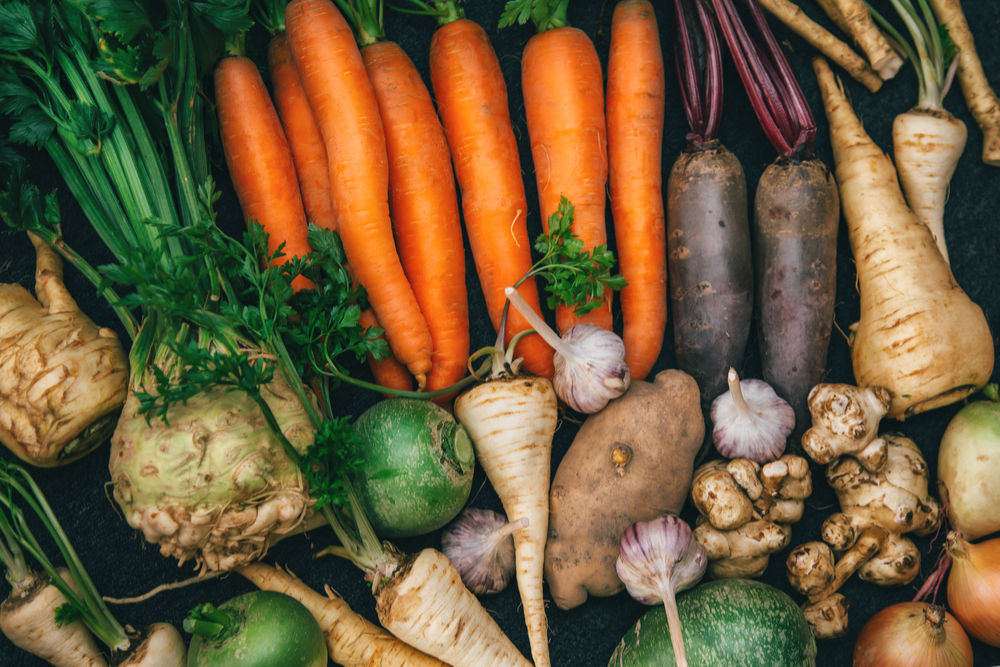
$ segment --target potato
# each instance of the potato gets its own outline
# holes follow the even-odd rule
[[[557,470],[550,493],[550,522],[545,554],[545,577],[557,607],[568,610],[583,603],[589,594],[600,597],[613,595],[624,588],[615,571],[621,533],[632,523],[651,520],[666,513],[679,512],[691,487],[694,459],[702,443],[705,429],[697,384],[692,377],[676,369],[659,372],[653,382],[634,381],[626,393],[586,420]]]

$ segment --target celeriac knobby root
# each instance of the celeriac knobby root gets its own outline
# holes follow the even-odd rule
[[[104,442],[114,427],[114,414],[125,401],[128,376],[127,357],[117,336],[111,329],[97,327],[79,308],[64,286],[62,261],[49,244],[29,233],[36,248],[36,300],[19,284],[0,285],[0,441],[22,460],[36,466],[52,467],[76,460]]]
[[[993,371],[994,355],[992,334],[981,309],[962,291],[937,248],[932,233],[905,204],[892,163],[865,132],[823,58],[813,60],[829,122],[843,211],[857,268],[862,317],[856,326],[852,355],[855,377],[859,387],[881,386],[888,390],[891,398],[888,417],[902,420],[912,415],[959,401],[985,385]]]
[[[107,667],[107,663],[102,656],[94,637],[81,619],[58,628],[55,619],[55,610],[68,601],[56,587],[47,583],[48,577],[43,574],[34,574],[34,582],[20,590],[16,588],[0,607],[0,630],[17,646],[59,667]],[[72,589],[76,587],[68,569],[58,568],[59,574]]]
[[[974,40],[963,12],[960,0],[928,0],[939,22],[945,26],[951,39],[958,51],[958,78],[969,109],[982,131],[984,140],[982,159],[985,163],[995,166],[1000,166],[1000,102],[989,84],[976,50]]]
[[[543,594],[544,551],[548,532],[551,447],[558,417],[557,398],[551,382],[539,377],[518,376],[492,380],[477,386],[457,397],[454,408],[456,417],[465,427],[474,443],[477,457],[503,504],[505,512],[510,521],[528,519],[528,526],[514,533],[516,576],[525,616],[535,667],[549,667],[547,624]]]
[[[876,25],[864,0],[835,0],[845,23],[859,47],[864,51],[872,67],[884,81],[894,77],[904,62],[890,46]]]
[[[384,627],[406,643],[455,667],[531,667],[531,663],[526,660],[501,630],[495,621],[463,583],[460,575],[445,555],[434,549],[424,549],[411,561],[403,564],[394,578],[377,592],[377,612]]]
[[[882,78],[871,68],[867,62],[856,53],[844,42],[813,21],[796,5],[788,0],[759,0],[761,5],[815,48],[835,62],[857,81],[861,83],[872,93],[877,92],[883,84]],[[842,29],[850,35],[845,23]]]
[[[327,586],[327,596],[321,595],[290,573],[258,562],[241,567],[238,572],[261,589],[289,595],[303,604],[313,614],[323,631],[330,657],[333,661],[346,667],[447,667],[441,661],[426,655],[399,640],[354,612],[344,600],[336,595]]]
[[[186,667],[187,648],[182,637],[174,626],[164,623],[154,623],[146,628],[139,636],[133,639],[133,644],[128,654],[116,667]]]
[[[944,110],[915,108],[906,113],[896,116],[893,126],[893,141],[895,161],[901,184],[909,206],[922,222],[929,227],[945,261],[950,263],[944,236],[943,216],[950,182],[966,144],[967,132],[965,124]]]

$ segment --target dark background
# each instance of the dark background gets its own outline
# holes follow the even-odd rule
[[[60,469],[38,470],[36,476],[101,593],[118,598],[137,595],[156,586],[193,576],[191,565],[180,569],[125,523],[108,490],[107,444],[84,459]],[[983,309],[993,331],[998,331],[1000,292],[993,268],[1000,244],[996,221],[1000,200],[1000,170],[981,163],[982,137],[956,85],[945,106],[969,127],[969,144],[955,174],[946,215],[946,236],[956,280]],[[611,598],[593,599],[568,613],[549,605],[551,659],[555,666],[605,666],[618,640],[647,609],[623,593]],[[530,25],[497,30],[501,0],[477,0],[466,7],[467,16],[487,28],[507,80],[510,109],[519,146],[529,206],[528,224],[531,237],[540,232],[537,196],[520,87],[520,53],[535,29]],[[331,530],[321,529],[276,545],[265,560],[284,564],[318,591],[327,583],[344,596],[356,611],[375,621],[374,602],[359,570],[339,559],[312,560],[312,554],[335,541]],[[929,537],[915,539],[924,556],[921,577],[911,585],[888,590],[853,578],[840,591],[850,600],[850,630],[846,637],[818,642],[818,666],[850,665],[853,644],[861,628],[876,612],[893,603],[909,600],[934,562],[940,541],[932,545]],[[760,128],[727,55],[725,108],[719,138],[742,160],[751,194],[764,168],[777,157]],[[161,595],[141,604],[111,609],[121,623],[139,627],[161,620],[180,626],[187,611],[199,602],[219,603],[252,589],[238,574]],[[856,111],[877,144],[891,152],[892,118],[916,103],[917,89],[914,70],[908,65],[874,96],[847,76],[843,80]],[[101,244],[43,153],[27,151],[33,179],[46,189],[58,187],[66,240],[95,266],[113,259]],[[663,173],[665,183],[688,130],[679,97],[672,53],[673,3],[655,0],[666,67],[666,108]],[[818,156],[832,167],[827,124],[810,64],[814,51],[795,35],[770,18],[818,120]],[[984,66],[994,88],[1000,88],[1000,3],[988,0],[967,0],[964,5]],[[938,444],[946,426],[962,405],[954,405],[901,422],[885,421],[882,429],[899,431],[915,440],[926,457],[934,484]],[[402,44],[428,83],[428,44],[436,26],[434,20],[385,11],[386,35]],[[574,0],[569,7],[569,22],[590,34],[606,67],[614,0]],[[839,235],[836,325],[844,332],[859,316],[854,266],[843,224]],[[814,489],[804,519],[794,527],[792,546],[819,539],[820,524],[838,508],[835,496],[823,480],[823,468],[813,466]],[[34,253],[25,236],[3,236],[0,254],[0,279],[33,287]],[[511,585],[504,593],[481,600],[521,651],[530,656],[517,588]],[[473,350],[491,343],[494,337],[467,244],[467,277]],[[118,327],[118,321],[82,277],[69,268],[67,284],[86,312],[100,325]],[[827,365],[829,381],[853,383],[848,345],[834,328]],[[216,175],[224,194],[218,205],[219,224],[232,233],[239,232],[243,220],[227,175],[220,167]],[[783,568],[787,550],[774,556],[762,580],[803,601],[789,586]],[[469,504],[501,511],[503,507],[479,470]],[[347,413],[357,415],[379,399],[372,393],[344,388],[340,394]],[[8,667],[44,664],[0,638],[0,665]],[[579,427],[564,419],[553,443],[553,473]],[[1000,665],[1000,650],[972,640],[977,665]],[[675,366],[671,320],[655,372]],[[753,333],[742,370],[745,377],[759,377],[760,365]],[[438,532],[422,538],[399,540],[397,546],[409,552],[440,544]],[[836,30],[812,1],[802,0],[802,8],[824,25]],[[255,28],[253,44],[264,54],[267,33]],[[874,3],[888,16],[893,12],[887,0]],[[682,516],[693,523],[695,513],[689,505]],[[608,207],[608,234],[614,236]]]

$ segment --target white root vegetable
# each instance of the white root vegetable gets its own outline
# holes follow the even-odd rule
[[[185,667],[187,662],[187,650],[183,638],[173,625],[162,623],[154,623],[139,634],[140,641],[134,644],[126,658],[118,663],[118,667]]]
[[[63,284],[63,261],[50,246],[36,236],[29,234],[36,250],[35,298],[18,284],[0,284],[0,441],[21,459],[36,466],[51,467],[75,461],[104,442],[113,429],[116,413],[125,400],[128,376],[127,357],[117,336],[112,330],[96,326],[80,309]]]
[[[958,401],[986,385],[994,365],[993,337],[982,311],[959,287],[927,228],[905,204],[892,163],[866,134],[824,59],[813,60],[829,122],[843,211],[856,264],[861,301],[861,320],[851,329],[854,333],[852,357],[856,381],[859,387],[880,386],[888,390],[891,398],[888,417],[901,419]]]
[[[0,607],[0,630],[17,646],[59,667],[108,667],[92,633],[80,619],[59,627],[55,619],[56,609],[67,602],[67,598],[54,586],[49,583],[47,575],[32,574],[23,582],[25,586],[17,586]],[[66,568],[59,568],[58,572],[63,580],[72,588],[76,588],[70,573]]]
[[[873,21],[868,8],[864,0],[835,0],[845,23],[859,47],[864,51],[872,67],[884,81],[894,78],[904,61],[894,51]]]
[[[1000,101],[988,82],[976,50],[974,40],[963,12],[960,0],[928,0],[938,20],[947,28],[950,37],[958,51],[958,78],[969,108],[983,134],[984,142],[982,160],[987,164],[1000,167]]]

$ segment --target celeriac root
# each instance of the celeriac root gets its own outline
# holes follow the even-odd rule
[[[34,235],[28,234],[36,248],[36,300],[20,284],[0,285],[0,441],[23,460],[35,466],[52,467],[76,460],[104,442],[114,427],[115,413],[125,401],[128,371],[127,357],[117,336],[111,329],[97,327],[79,308],[64,286],[62,260],[49,245]]]
[[[945,261],[950,264],[944,233],[943,219],[950,181],[966,145],[967,131],[964,123],[942,109],[922,109],[916,108],[895,117],[893,128],[894,157],[901,184],[910,208],[930,229]]]
[[[1000,101],[990,86],[977,53],[974,41],[959,0],[928,0],[938,20],[946,27],[952,41],[958,50],[958,78],[969,109],[982,131],[984,140],[982,160],[991,166],[1000,166]]]
[[[890,394],[889,418],[901,419],[959,401],[984,386],[991,376],[994,362],[993,338],[982,310],[961,290],[935,244],[932,233],[905,204],[892,163],[865,132],[824,59],[813,60],[829,122],[843,211],[857,268],[862,314],[856,328],[851,357],[858,387],[883,386]]]
[[[864,0],[835,0],[845,23],[849,29],[848,34],[852,35],[858,45],[866,55],[872,67],[884,81],[894,77],[904,62],[890,46],[876,25]]]
[[[141,640],[137,643],[133,642],[133,646],[124,660],[118,663],[117,667],[186,667],[187,648],[181,635],[174,626],[164,623],[154,623],[146,628],[139,636]]]
[[[447,667],[441,661],[426,655],[397,639],[383,629],[371,623],[353,611],[348,604],[327,586],[325,598],[287,571],[259,563],[253,563],[239,568],[238,572],[261,589],[290,595],[308,608],[323,630],[330,657],[333,661],[346,667]]]
[[[516,572],[535,667],[549,667],[547,623],[543,595],[544,549],[548,535],[551,447],[558,417],[557,398],[551,382],[543,378],[518,376],[513,378],[492,380],[479,385],[459,396],[455,403],[455,416],[466,428],[474,443],[477,457],[503,504],[505,512],[510,521],[528,519],[528,526],[514,533]]]
[[[445,555],[434,549],[424,549],[411,562],[403,564],[396,576],[378,592],[377,612],[384,627],[411,646],[437,657],[453,667],[531,667],[531,663],[526,660],[501,630],[495,621],[463,583],[460,575]]]
[[[102,656],[94,637],[81,619],[58,628],[55,619],[55,610],[68,601],[56,587],[46,583],[47,576],[35,574],[33,583],[19,592],[17,588],[0,606],[0,630],[17,646],[59,667],[107,667],[107,663]],[[69,570],[59,567],[58,573],[71,588],[76,588]]]
[[[870,91],[874,93],[882,87],[883,80],[869,65],[844,42],[813,21],[796,5],[788,0],[758,0],[761,5],[815,48],[835,62]]]

